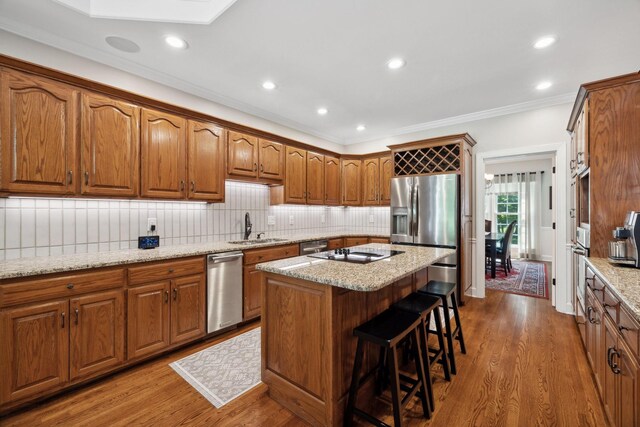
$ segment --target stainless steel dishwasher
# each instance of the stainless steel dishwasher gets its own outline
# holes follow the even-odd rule
[[[210,254],[207,258],[207,334],[238,324],[242,321],[242,301],[243,285],[242,278],[243,252],[229,252],[228,253]]]

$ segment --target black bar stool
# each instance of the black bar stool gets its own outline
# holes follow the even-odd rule
[[[459,341],[460,347],[462,354],[466,354],[466,349],[463,336],[462,328],[460,320],[455,292],[456,285],[454,283],[438,281],[429,281],[426,286],[419,289],[418,292],[429,295],[439,297],[441,301],[444,313],[445,333],[447,340],[448,356],[452,373],[455,374],[457,373],[454,354],[453,341],[455,339]],[[449,313],[450,308],[453,310],[456,326],[452,331]],[[451,308],[449,305],[449,297],[451,300]]]
[[[424,416],[430,419],[431,413],[425,388],[426,383],[420,345],[413,346],[414,357],[418,379],[406,395],[401,400],[397,350],[398,344],[411,334],[417,342],[420,342],[418,328],[422,323],[421,315],[399,310],[388,309],[354,329],[354,334],[358,339],[347,406],[344,417],[344,426],[351,426],[354,414],[378,426],[389,426],[365,411],[355,407],[359,387],[369,375],[376,373],[379,368],[361,378],[360,373],[363,361],[365,343],[370,342],[387,351],[381,353],[386,355],[390,368],[391,391],[395,426],[402,426],[402,408],[420,391]]]
[[[443,366],[446,378],[449,371],[446,349],[444,342],[444,336],[440,316],[434,316],[439,345],[438,349],[432,349],[431,351],[435,353],[433,357],[429,354],[430,350],[428,344],[428,335],[430,328],[430,321],[431,315],[440,305],[440,298],[433,296],[414,292],[392,305],[393,308],[417,314],[421,316],[422,321],[419,327],[421,352],[423,356],[423,364],[425,368],[427,390],[431,411],[435,411],[435,404],[432,386],[430,366],[432,361],[439,359]],[[400,379],[404,379],[402,375]]]

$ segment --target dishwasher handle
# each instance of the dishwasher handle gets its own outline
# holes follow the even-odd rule
[[[238,259],[243,257],[243,253],[233,253],[233,254],[211,255],[208,256],[208,262],[211,263],[219,263],[226,262]]]
[[[318,246],[308,247],[301,249],[306,253],[311,252],[315,253],[327,250],[327,245],[322,245]]]

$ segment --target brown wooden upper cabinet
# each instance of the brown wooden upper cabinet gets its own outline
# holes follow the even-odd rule
[[[325,166],[325,156],[314,152],[307,152],[307,158],[306,191],[307,189],[306,198],[307,204],[318,205],[323,205],[325,202]]]
[[[284,203],[296,203],[305,204],[307,201],[307,154],[306,150],[299,149],[294,147],[286,146],[286,182],[284,186]]]
[[[92,93],[84,93],[82,97],[81,120],[81,193],[85,195],[108,196],[137,196],[139,185],[139,151],[140,135],[139,131],[140,113],[140,107],[128,103]]]
[[[339,205],[341,201],[340,184],[340,160],[337,158],[329,156],[325,156],[324,165],[324,176],[325,198],[325,205]]]
[[[1,80],[0,137],[2,141],[1,181],[3,190],[22,193],[47,194],[74,194],[76,189],[76,161],[78,102],[79,92],[72,87],[47,79],[8,69],[1,69]]]
[[[259,139],[259,154],[258,158],[259,162],[258,178],[265,180],[270,180],[282,182],[285,176],[285,149],[284,145],[279,143],[261,139]]]
[[[380,185],[380,162],[378,157],[373,158],[368,158],[363,160],[363,205],[379,205],[379,199],[380,193],[379,189]]]
[[[141,187],[141,195],[147,197],[179,199],[186,196],[186,144],[187,122],[184,118],[155,110],[143,109],[141,123],[141,174],[142,178]]]
[[[230,176],[256,178],[258,175],[258,156],[259,149],[258,138],[253,136],[233,131],[228,131],[228,148],[227,171]]]
[[[358,206],[362,205],[362,181],[361,177],[362,161],[358,159],[344,159],[341,161],[342,167],[342,204],[346,206]]]
[[[391,180],[393,177],[393,158],[389,155],[380,158],[380,195],[379,199],[380,205],[390,205],[391,187]]]
[[[226,143],[226,133],[224,129],[213,124],[189,120],[187,138],[188,160],[188,198],[193,200],[216,201],[224,201],[225,189],[225,170],[224,166]]]

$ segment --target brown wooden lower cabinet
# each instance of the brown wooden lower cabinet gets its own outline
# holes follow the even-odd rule
[[[344,247],[350,247],[354,246],[363,245],[369,243],[369,238],[365,236],[363,237],[345,237],[344,240]]]
[[[124,293],[122,289],[81,296],[70,300],[70,380],[92,376],[110,369],[123,363],[125,359],[124,350],[125,329],[124,324]]]
[[[171,287],[171,343],[174,344],[191,340],[204,336],[205,330],[206,283],[206,276],[202,274],[197,274],[172,280]]]
[[[169,320],[170,312],[169,303],[170,281],[165,281],[128,289],[128,314],[127,323],[128,343],[127,350],[129,360],[160,351],[170,344],[169,330]]]
[[[329,239],[327,242],[327,249],[330,250],[341,248],[344,246],[344,240],[341,238],[336,238],[334,239]]]
[[[69,372],[69,301],[65,300],[31,305],[0,311],[2,344],[0,350],[0,405],[57,389],[67,383]]]
[[[388,244],[390,243],[390,239],[389,238],[373,237],[369,237],[369,240],[368,238],[369,243],[375,243]]]
[[[260,316],[261,310],[261,272],[255,269],[255,265],[244,266],[243,279],[243,319],[248,320]]]
[[[605,284],[591,269],[587,266],[586,315],[586,352],[594,374],[595,381],[603,403],[604,411],[613,427],[640,426],[640,364],[637,358],[637,334],[639,326],[622,307]],[[612,311],[613,307],[618,307],[620,311]]]

